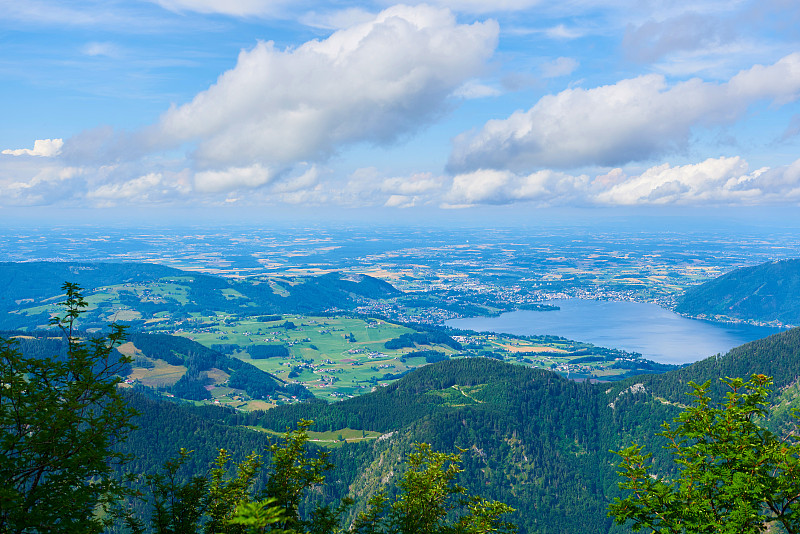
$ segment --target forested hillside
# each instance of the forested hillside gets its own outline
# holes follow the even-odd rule
[[[613,429],[632,427],[631,413],[620,409],[621,418],[608,408],[604,390],[590,384],[568,381],[554,373],[515,366],[482,357],[432,364],[373,394],[330,405],[317,402],[246,415],[217,414],[218,420],[239,426],[259,424],[279,432],[303,418],[315,419],[314,430],[338,430],[346,428],[381,431],[383,439],[346,444],[332,451],[331,461],[337,466],[326,489],[332,499],[352,494],[359,497],[353,513],[363,509],[368,497],[402,472],[401,456],[409,451],[414,442],[429,442],[435,450],[454,452],[456,447],[465,449],[463,466],[465,471],[458,481],[471,492],[504,502],[518,509],[512,518],[524,532],[609,532],[612,523],[605,516],[606,501],[616,493],[612,454],[607,451],[617,443]],[[135,453],[139,446],[153,454],[152,436],[158,430],[145,430],[152,425],[161,426],[166,420],[163,413],[155,416],[148,413],[126,448]],[[211,456],[212,433],[191,431],[183,444],[175,428],[168,431],[169,442],[194,449],[202,446],[206,458]],[[206,420],[204,428],[221,428]]]
[[[751,267],[738,269],[700,285],[689,289],[678,299],[677,312],[691,315],[723,320],[727,318],[765,323],[780,323],[790,325],[800,325],[800,259],[791,259],[771,262]]]
[[[288,383],[244,361],[224,355],[189,339],[171,335],[134,333],[127,337],[128,343],[119,348],[132,357],[132,362],[122,367],[118,374],[127,380],[125,385],[137,386],[140,390],[146,386],[153,389],[150,394],[160,391],[181,399],[195,401],[212,399],[208,386],[220,383],[235,391],[240,391],[253,399],[279,399],[284,398],[307,399],[313,396],[305,387],[296,383]],[[66,352],[66,346],[62,338],[49,331],[41,331],[30,333],[15,331],[0,331],[0,338],[15,339],[23,355],[28,358],[58,357],[63,358]]]
[[[795,328],[734,348],[724,355],[716,355],[697,362],[684,368],[657,375],[642,375],[615,383],[611,388],[612,393],[621,391],[635,383],[641,383],[654,395],[676,403],[686,402],[689,382],[701,383],[712,380],[711,393],[719,396],[722,389],[717,387],[717,379],[721,377],[748,377],[752,374],[765,374],[774,378],[775,394],[795,383],[800,375],[800,328]]]
[[[127,263],[80,263],[31,262],[27,263],[0,263],[0,279],[5,282],[0,288],[0,329],[29,329],[46,326],[60,297],[60,286],[67,279],[86,289],[90,304],[81,318],[81,327],[85,329],[101,328],[113,321],[121,321],[135,328],[140,328],[153,318],[170,319],[173,323],[185,320],[198,313],[212,314],[217,313],[253,315],[294,312],[301,313],[325,313],[331,310],[348,310],[371,299],[389,298],[403,294],[386,282],[364,275],[349,275],[330,273],[318,277],[231,279],[180,270],[153,264]]]
[[[4,282],[0,287],[0,302],[4,308],[12,309],[19,304],[18,300],[23,299],[37,300],[52,297],[61,294],[61,286],[65,280],[73,280],[83,287],[94,288],[112,284],[150,282],[169,276],[178,276],[186,273],[177,269],[149,263],[82,263],[60,262],[15,262],[0,262],[0,277]]]

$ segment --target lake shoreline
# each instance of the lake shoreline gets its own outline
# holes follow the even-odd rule
[[[489,331],[519,335],[554,335],[605,347],[641,354],[643,358],[661,363],[682,365],[725,352],[736,346],[785,330],[779,327],[736,323],[726,323],[686,317],[656,303],[569,298],[542,302],[546,306],[559,307],[543,313],[538,311],[518,310],[489,317],[462,318],[445,321],[445,326],[476,331]]]

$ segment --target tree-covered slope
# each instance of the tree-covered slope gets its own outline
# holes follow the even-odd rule
[[[309,398],[313,395],[301,384],[289,384],[273,375],[259,369],[251,364],[235,358],[229,357],[187,338],[163,334],[132,334],[129,338],[137,350],[148,358],[162,360],[172,365],[187,367],[186,373],[171,387],[171,392],[177,397],[192,400],[202,400],[212,398],[206,387],[209,385],[208,372],[217,369],[229,376],[224,385],[243,391],[253,399],[262,399],[271,396],[295,396],[301,399]]]
[[[188,400],[202,400],[212,398],[209,389],[215,382],[208,377],[211,372],[218,371],[227,376],[224,385],[244,393],[252,399],[279,398],[295,397],[299,399],[307,399],[313,396],[302,384],[289,384],[273,375],[241,360],[224,355],[187,338],[162,334],[150,334],[134,333],[127,337],[136,357],[120,369],[120,376],[127,378],[132,376],[137,367],[144,365],[152,366],[152,360],[160,360],[176,368],[184,369],[173,385],[160,388],[178,398]],[[0,331],[0,338],[15,339],[22,354],[27,358],[39,358],[48,357],[63,358],[66,354],[66,344],[62,338],[52,332],[39,331],[32,335],[26,332]],[[141,385],[139,380],[128,380],[134,385]],[[90,337],[81,333],[80,337]]]
[[[350,445],[334,451],[335,476],[364,500],[403,471],[398,460],[416,441],[428,442],[437,450],[451,451],[463,448],[464,472],[459,482],[473,492],[505,502],[518,510],[513,517],[521,532],[604,533],[614,531],[606,515],[606,502],[617,494],[613,449],[634,427],[654,428],[675,410],[648,398],[648,410],[629,408],[624,399],[615,410],[610,408],[605,389],[587,382],[569,381],[552,372],[508,364],[487,358],[471,358],[437,363],[416,370],[394,384],[373,393],[334,404],[315,403],[281,407],[259,414],[241,415],[241,421],[279,430],[299,419],[314,418],[316,430],[337,430],[345,427],[383,432],[383,439],[352,449]]]
[[[728,318],[760,322],[777,322],[790,325],[800,325],[800,259],[791,259],[771,262],[751,267],[738,269],[703,284],[689,289],[679,298],[676,311],[680,313],[711,318]]]
[[[136,470],[150,473],[179,447],[198,450],[198,469],[207,468],[215,447],[224,446],[240,457],[261,446],[263,435],[242,428],[246,426],[259,426],[281,432],[301,419],[315,419],[313,430],[335,432],[346,428],[381,432],[381,439],[366,439],[333,449],[331,459],[336,466],[324,490],[331,501],[349,495],[357,499],[353,511],[362,510],[368,497],[397,479],[404,469],[401,459],[417,441],[430,443],[434,449],[448,452],[463,449],[463,472],[458,482],[471,492],[504,502],[518,509],[513,518],[522,533],[611,533],[628,531],[612,524],[606,515],[608,502],[619,494],[617,468],[619,458],[611,452],[637,442],[653,452],[655,471],[670,474],[671,459],[657,434],[663,421],[671,421],[688,401],[689,382],[715,381],[720,377],[762,373],[775,376],[775,401],[782,421],[800,395],[795,377],[800,376],[800,328],[735,348],[724,356],[711,358],[666,374],[639,376],[612,385],[569,381],[554,373],[482,358],[451,360],[420,368],[393,384],[366,395],[330,404],[320,401],[277,407],[265,412],[239,413],[227,410],[161,404],[151,400],[135,401],[143,415],[124,450],[137,456]]]
[[[687,401],[688,383],[693,381],[699,384],[712,380],[712,392],[718,395],[721,390],[717,388],[718,379],[722,377],[748,377],[753,374],[763,374],[774,377],[774,387],[776,391],[786,388],[797,381],[800,371],[800,328],[795,328],[733,348],[724,355],[713,356],[697,362],[689,366],[657,375],[644,375],[626,379],[614,384],[611,389],[614,394],[627,388],[636,383],[641,383],[653,394],[672,402],[681,403]]]
[[[687,400],[688,383],[761,373],[774,376],[781,418],[800,396],[796,379],[800,374],[800,328],[742,346],[722,355],[660,376],[638,376],[613,385],[570,381],[550,372],[478,357],[443,361],[417,369],[396,382],[372,393],[333,404],[317,401],[280,407],[264,412],[245,413],[172,404],[147,397],[130,397],[142,415],[137,421],[139,427],[123,447],[136,458],[133,470],[152,473],[181,447],[198,451],[193,469],[204,472],[217,447],[227,448],[240,458],[264,444],[264,435],[243,427],[254,426],[281,432],[303,418],[317,421],[312,429],[335,433],[346,428],[364,431],[364,440],[334,450],[331,458],[336,467],[325,490],[332,500],[351,494],[357,501],[353,511],[359,511],[369,497],[399,476],[404,469],[401,460],[416,442],[428,442],[437,450],[451,452],[462,448],[464,470],[459,481],[469,492],[507,503],[518,510],[513,518],[522,533],[627,532],[613,525],[606,515],[606,504],[618,494],[617,458],[612,452],[638,441],[654,453],[655,470],[667,470],[669,456],[656,436],[663,421],[672,419]],[[190,278],[188,296],[196,306],[198,301],[237,309],[256,310],[250,303],[260,302],[263,310],[269,303],[297,297],[294,304],[312,302],[317,291],[325,302],[353,302],[390,290],[380,284],[336,276],[329,281],[314,278],[312,284],[322,283],[330,292],[292,289],[306,285],[309,281],[244,283],[212,277]],[[248,365],[182,338],[133,334],[130,341],[145,358],[167,361],[187,369],[187,392],[204,388],[203,374],[216,368],[232,378]],[[280,381],[254,372],[247,376],[251,384],[277,385]],[[381,438],[369,440],[367,431],[380,432]],[[50,344],[42,351],[56,351]],[[263,290],[264,299],[254,296]],[[246,287],[259,288],[251,294]],[[215,295],[204,302],[203,295]]]
[[[13,309],[19,306],[19,301],[26,299],[38,300],[62,294],[61,287],[66,279],[86,289],[91,289],[111,284],[143,282],[151,282],[167,276],[179,276],[188,273],[172,268],[154,264],[136,263],[84,263],[62,262],[0,262],[0,278],[3,282],[0,286],[0,305],[5,309]]]
[[[246,413],[168,403],[150,397],[132,396],[131,401],[142,414],[136,421],[138,428],[120,450],[134,455],[133,471],[152,473],[181,447],[196,451],[187,472],[205,472],[219,447],[227,448],[238,458],[263,448],[265,435],[243,427],[258,426],[281,432],[303,418],[316,420],[313,430],[335,433],[346,428],[380,432],[381,438],[348,443],[333,451],[331,459],[336,466],[324,490],[330,501],[349,495],[357,498],[353,513],[363,509],[368,498],[380,489],[395,483],[405,468],[402,460],[417,442],[429,442],[435,450],[450,452],[462,449],[464,471],[459,481],[470,493],[505,502],[518,510],[512,518],[520,527],[520,533],[627,532],[624,528],[614,526],[606,515],[606,504],[618,494],[617,457],[610,452],[638,442],[654,453],[655,471],[668,474],[669,456],[656,436],[663,421],[673,419],[687,399],[688,382],[714,381],[721,376],[744,376],[758,372],[775,376],[777,402],[782,406],[780,415],[785,425],[787,409],[800,398],[795,377],[800,376],[800,328],[742,346],[721,357],[715,357],[663,375],[635,377],[613,385],[569,381],[554,373],[505,363],[489,358],[468,358],[446,361],[419,368],[393,384],[366,395],[331,404],[319,401],[283,406],[264,412]],[[147,358],[168,361],[202,372],[215,367],[233,376],[244,364],[181,337],[133,334],[130,342]],[[23,350],[32,350],[39,345],[35,339],[24,339]],[[45,351],[53,350],[52,341],[42,336]],[[262,376],[265,384],[275,380]]]

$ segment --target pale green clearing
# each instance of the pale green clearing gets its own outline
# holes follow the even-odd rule
[[[345,428],[339,430],[323,432],[308,431],[309,441],[321,446],[331,448],[339,447],[345,443],[351,443],[368,440],[376,440],[384,434],[373,431],[365,431]],[[269,434],[273,436],[280,437],[285,433],[270,430],[255,426],[245,426],[252,430]]]
[[[187,371],[187,367],[181,366],[171,365],[162,360],[147,358],[155,366],[151,369],[139,367],[135,367],[125,380],[138,381],[143,385],[154,388],[169,387],[173,386]]]

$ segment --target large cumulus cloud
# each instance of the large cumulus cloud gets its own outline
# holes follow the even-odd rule
[[[524,171],[547,167],[561,169],[577,168],[590,165],[614,166],[664,155],[687,144],[694,126],[734,123],[756,101],[770,99],[779,105],[797,99],[800,94],[800,53],[794,53],[769,66],[757,65],[736,75],[723,84],[693,79],[670,86],[662,75],[650,74],[591,89],[575,88],[542,98],[528,111],[517,111],[507,118],[488,121],[480,130],[459,135],[455,140],[447,168],[454,172],[461,173],[485,169],[504,169]]]
[[[63,146],[63,139],[47,139],[35,140],[33,149],[21,148],[23,149],[7,149],[0,151],[0,154],[16,156],[30,156],[51,157],[56,156],[60,153]]]
[[[219,77],[217,83],[184,105],[170,109],[160,120],[160,134],[166,142],[180,143],[191,141],[198,143],[195,155],[199,165],[218,168],[258,163],[279,166],[301,161],[324,159],[343,145],[360,142],[387,143],[416,130],[442,113],[448,96],[465,81],[479,73],[496,46],[499,26],[492,21],[460,26],[449,11],[423,6],[394,6],[382,12],[373,20],[335,33],[325,40],[308,42],[295,49],[278,50],[272,42],[261,42],[251,50],[242,52],[235,67]]]

